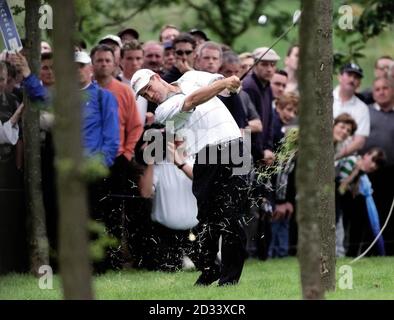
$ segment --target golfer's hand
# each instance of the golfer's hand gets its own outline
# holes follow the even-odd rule
[[[241,83],[240,79],[236,76],[232,76],[225,79],[224,79],[226,82],[226,89],[231,93],[237,93],[240,91],[241,87]]]

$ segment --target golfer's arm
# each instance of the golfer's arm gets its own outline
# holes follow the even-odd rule
[[[194,92],[188,96],[186,98],[183,105],[182,110],[186,112],[190,111],[199,105],[204,103],[217,95],[226,88],[226,83],[227,79],[222,79],[216,81],[209,85],[205,87],[198,89]]]

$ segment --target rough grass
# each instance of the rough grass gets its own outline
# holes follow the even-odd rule
[[[186,272],[168,273],[134,270],[118,272],[110,272],[94,278],[94,283],[96,298],[108,300],[118,299],[147,300],[248,300],[301,299],[298,262],[294,257],[280,260],[271,260],[264,262],[256,260],[248,260],[241,278],[240,285],[228,287],[218,287],[214,284],[209,287],[194,287],[193,284],[198,276],[197,272]],[[342,290],[337,287],[337,291],[326,294],[326,299],[394,299],[394,291],[393,270],[394,258],[366,258],[351,266],[353,273],[353,289]],[[53,290],[43,290],[38,288],[38,280],[29,275],[11,274],[0,278],[0,299],[62,299],[60,281],[58,276],[54,277]],[[337,269],[351,261],[348,259],[339,259],[337,263]],[[341,275],[337,273],[337,279]]]

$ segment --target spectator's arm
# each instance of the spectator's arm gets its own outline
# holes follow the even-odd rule
[[[253,119],[249,121],[248,122],[248,126],[244,129],[250,129],[252,133],[262,132],[263,128],[262,121],[261,123],[260,119],[256,118],[257,119]]]
[[[125,151],[124,155],[129,161],[133,158],[135,146],[139,139],[142,133],[143,128],[139,114],[136,104],[135,99],[130,91],[128,99],[128,104],[126,118],[126,124],[125,128],[126,132],[125,137]]]
[[[34,74],[31,74],[21,82],[26,91],[28,98],[33,101],[37,101],[48,102],[48,90],[42,85],[40,81]]]
[[[360,150],[364,145],[367,137],[359,135],[355,135],[350,143],[342,147],[338,153],[335,158],[335,160],[341,159],[342,158],[353,154]]]
[[[153,196],[153,176],[154,166],[151,164],[146,167],[146,168],[143,174],[140,178],[138,184],[140,192],[140,195],[144,198],[152,198]]]
[[[105,92],[103,89],[102,113],[103,129],[103,141],[102,152],[104,156],[106,165],[109,167],[112,165],[116,157],[119,148],[120,138],[119,125],[118,110],[118,106],[116,98],[109,92]]]

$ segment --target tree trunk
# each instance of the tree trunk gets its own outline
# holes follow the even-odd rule
[[[27,197],[26,202],[29,216],[30,244],[30,269],[33,274],[38,275],[38,271],[41,265],[49,265],[49,248],[46,230],[45,211],[43,201],[41,179],[42,179],[41,168],[40,140],[39,117],[39,109],[36,103],[34,104],[27,99],[25,93],[25,110],[23,118],[24,142],[25,168],[25,183],[27,190]],[[39,8],[41,4],[41,0],[25,0],[25,6],[26,12],[25,17],[26,39],[26,46],[29,64],[31,68],[32,73],[39,74],[41,31],[38,26],[39,16]]]
[[[330,283],[335,273],[335,253],[334,180],[332,130],[332,7],[331,1],[302,0],[302,16],[300,26],[300,64],[299,68],[300,104],[300,121],[299,152],[297,166],[297,190],[298,194],[297,211],[297,219],[299,228],[298,247],[298,254],[301,270],[301,278],[303,299],[324,299],[324,290],[322,286]]]
[[[62,0],[53,0],[54,24],[54,46],[55,50],[54,62],[56,78],[55,113],[56,122],[55,129],[56,163],[58,181],[60,222],[59,227],[59,255],[60,271],[63,285],[64,299],[92,299],[93,295],[91,283],[91,268],[89,259],[87,223],[88,219],[86,199],[86,187],[81,176],[81,167],[83,159],[81,141],[81,118],[82,112],[76,70],[76,65],[74,61],[74,30],[75,22],[74,1],[69,1],[66,6]]]
[[[319,1],[319,6],[317,7],[318,27],[318,33],[316,36],[317,56],[318,58],[315,78],[320,87],[316,92],[317,98],[320,104],[321,111],[318,111],[319,115],[316,119],[319,125],[318,136],[319,149],[318,158],[318,165],[319,171],[317,175],[320,188],[319,197],[318,213],[321,236],[321,276],[323,288],[327,291],[335,290],[336,239],[335,232],[335,187],[334,182],[335,178],[334,161],[334,149],[326,146],[333,146],[333,99],[332,95],[333,53],[332,35],[333,29],[333,6],[331,1]]]

